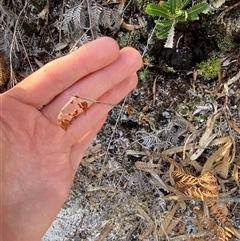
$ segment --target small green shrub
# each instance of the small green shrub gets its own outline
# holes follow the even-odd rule
[[[147,5],[146,10],[146,11],[149,15],[162,17],[161,18],[161,19],[155,21],[157,31],[157,37],[160,39],[164,39],[168,38],[165,47],[167,47],[172,48],[173,44],[174,30],[175,24],[178,22],[183,22],[196,20],[200,19],[198,15],[208,8],[208,4],[204,2],[196,4],[192,6],[187,9],[185,9],[190,2],[190,0],[169,0],[167,1],[160,1],[159,4],[151,3]]]
[[[147,79],[149,75],[149,70],[143,70],[138,72],[139,78],[141,81],[145,82]]]
[[[199,64],[197,66],[201,75],[202,75],[204,79],[208,81],[217,77],[218,75],[218,73],[221,68],[221,63],[222,63],[221,59],[215,56],[210,59],[206,61],[203,61]]]

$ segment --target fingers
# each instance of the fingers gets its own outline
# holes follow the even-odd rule
[[[75,171],[76,171],[84,153],[99,131],[106,120],[107,116],[104,116],[94,127],[93,129],[92,129],[83,137],[76,143],[72,146],[72,150],[71,157],[73,167]]]
[[[49,63],[21,82],[12,89],[8,91],[8,94],[23,102],[34,106],[38,108],[52,100],[56,96],[72,85],[77,81],[90,73],[94,72],[106,66],[116,60],[119,55],[119,48],[117,44],[113,39],[106,37],[102,37],[83,46],[70,54]]]
[[[125,48],[120,51],[120,54],[117,60],[106,67],[87,76],[81,80],[76,83],[56,98],[50,103],[42,109],[42,113],[53,123],[58,124],[57,117],[59,113],[62,108],[69,100],[71,96],[75,95],[85,97],[93,100],[97,99],[107,91],[135,72],[141,67],[142,61],[139,53],[135,50],[131,48]],[[112,103],[117,103],[112,100],[109,101]]]
[[[68,128],[66,132],[66,138],[68,138],[70,143],[74,144],[76,142],[87,133],[92,130],[94,130],[95,126],[99,121],[100,120],[106,116],[109,111],[114,107],[112,106],[100,104],[92,104],[85,115],[84,114],[80,114],[72,123]],[[106,102],[117,103],[121,101],[132,89],[136,87],[138,79],[136,74],[134,74],[127,78],[123,81],[116,85],[111,89],[103,94],[98,100],[102,102]],[[62,130],[59,126],[59,131],[65,131],[63,130]]]

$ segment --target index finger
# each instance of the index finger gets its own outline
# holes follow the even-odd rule
[[[47,64],[21,82],[12,89],[7,92],[10,95],[25,103],[29,104],[38,108],[52,100],[52,99],[79,80],[83,77],[102,68],[115,61],[119,55],[119,47],[114,39],[107,37],[102,37],[81,47],[77,50],[66,56],[62,57]]]

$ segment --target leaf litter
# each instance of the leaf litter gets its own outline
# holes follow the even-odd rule
[[[72,237],[81,237],[81,232],[85,231],[86,240],[138,240],[227,240],[240,239],[239,227],[235,226],[236,217],[230,208],[235,204],[235,210],[239,205],[239,136],[238,129],[231,123],[238,123],[239,116],[231,113],[228,103],[231,84],[221,89],[222,105],[218,100],[216,93],[211,96],[213,107],[201,129],[179,114],[175,115],[165,127],[166,130],[157,131],[150,117],[142,111],[138,111],[129,104],[126,106],[124,115],[132,116],[144,129],[149,125],[151,135],[158,135],[154,142],[149,142],[147,150],[141,143],[141,139],[131,142],[124,139],[123,132],[115,129],[113,133],[118,135],[115,145],[104,149],[103,142],[96,138],[95,143],[87,152],[83,159],[82,164],[76,176],[71,198],[79,201],[80,196],[84,196],[88,203],[84,209],[91,209],[90,216],[84,216],[90,225],[84,225],[84,219],[79,216],[82,221],[81,225],[77,225]],[[98,228],[91,231],[96,220],[94,214],[98,216]],[[107,124],[108,128],[103,129],[102,133],[106,138],[106,132],[111,125]],[[163,131],[167,131],[166,138],[162,135]],[[114,141],[111,136],[106,141]],[[144,122],[139,117],[144,116]],[[145,135],[143,130],[140,135]],[[240,80],[235,78],[235,82]]]

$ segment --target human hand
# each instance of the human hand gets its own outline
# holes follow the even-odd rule
[[[131,48],[126,48],[119,50],[117,43],[112,39],[103,37],[80,48],[71,54],[49,63],[14,87],[0,96],[0,133],[1,143],[0,147],[1,155],[1,225],[0,232],[4,241],[13,240],[29,241],[40,240],[49,227],[64,203],[69,193],[76,170],[85,151],[105,121],[107,113],[113,107],[106,105],[91,104],[86,115],[79,115],[65,131],[59,127],[57,117],[60,110],[68,101],[72,95],[77,95],[112,103],[117,103],[130,91],[136,86],[137,82],[136,72],[142,64],[141,57],[137,51]]]

